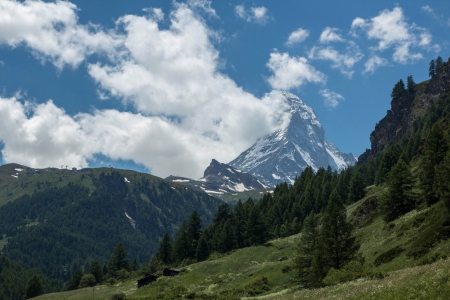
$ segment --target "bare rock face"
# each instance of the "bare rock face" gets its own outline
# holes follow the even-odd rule
[[[425,111],[444,93],[450,91],[450,62],[443,64],[437,71],[437,73],[428,81],[418,84],[413,93],[405,92],[399,96],[392,99],[391,104],[391,109],[388,110],[386,116],[376,124],[375,129],[370,135],[371,147],[358,158],[358,162],[364,162],[375,157],[375,155],[383,150],[389,142],[398,142],[413,125],[420,115]]]

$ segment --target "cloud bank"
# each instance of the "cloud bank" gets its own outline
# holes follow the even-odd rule
[[[256,138],[277,129],[286,118],[277,111],[283,111],[285,104],[280,95],[274,92],[260,99],[246,92],[227,76],[219,72],[220,64],[218,54],[211,41],[216,33],[206,26],[201,13],[216,16],[208,1],[192,0],[184,4],[175,3],[169,15],[165,17],[160,9],[147,10],[145,16],[127,15],[116,20],[116,28],[108,30],[92,24],[88,25],[78,24],[77,7],[69,2],[46,3],[39,1],[20,2],[11,0],[0,1],[0,44],[12,47],[27,47],[37,59],[54,64],[59,69],[66,67],[83,67],[98,85],[99,98],[112,100],[118,99],[133,106],[136,111],[102,110],[70,116],[50,100],[42,104],[34,104],[18,96],[0,99],[0,140],[5,144],[2,153],[4,162],[15,162],[34,167],[58,167],[62,164],[79,168],[88,166],[88,161],[99,153],[114,159],[132,160],[147,167],[152,173],[162,177],[175,174],[196,178],[200,177],[212,158],[225,162],[230,161],[254,142]],[[256,22],[262,21],[268,12],[259,8],[253,8],[248,11]],[[102,62],[87,62],[87,57],[95,53],[104,56]],[[157,23],[167,17],[171,23],[168,29],[161,29]]]

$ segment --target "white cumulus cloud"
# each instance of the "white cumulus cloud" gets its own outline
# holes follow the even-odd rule
[[[97,26],[91,25],[82,25],[78,24],[78,18],[76,14],[77,7],[72,3],[64,1],[59,1],[55,3],[48,3],[40,1],[33,1],[29,0],[22,2],[11,0],[2,0],[0,3],[0,45],[5,44],[11,47],[25,46],[30,49],[37,58],[43,61],[50,61],[60,69],[67,65],[74,67],[78,66],[87,56],[93,53],[104,53],[109,54],[117,46],[119,42],[116,37],[99,30]]]
[[[319,47],[315,46],[309,51],[308,56],[310,59],[314,59],[327,60],[332,62],[331,66],[340,70],[340,72],[349,78],[351,78],[353,74],[353,68],[355,64],[361,60],[364,56],[358,46],[353,42],[349,42],[349,46],[346,47],[345,53],[342,53],[330,46],[326,47]]]
[[[319,40],[321,43],[340,42],[341,42],[345,41],[338,32],[339,32],[339,28],[335,28],[325,27],[320,36]]]
[[[384,58],[382,58],[376,55],[374,55],[366,61],[365,66],[363,73],[369,73],[373,74],[378,67],[384,66],[388,65],[388,60]]]
[[[243,5],[239,5],[235,6],[235,13],[238,17],[247,21],[248,22],[252,22],[264,25],[267,23],[270,18],[268,14],[268,12],[267,8],[263,6],[257,7],[254,6],[249,9],[245,8],[245,6]]]
[[[416,26],[418,25],[408,23],[400,7],[396,7],[390,11],[386,9],[382,11],[376,16],[370,19],[365,20],[357,17],[352,23],[351,32],[355,36],[360,29],[366,34],[369,39],[373,39],[378,41],[377,50],[382,51],[392,48],[394,50],[392,57],[394,61],[402,64],[413,63],[423,58],[423,55],[419,52],[417,48],[427,49],[431,47],[431,35],[427,29]]]
[[[309,35],[309,31],[305,29],[301,28],[299,28],[290,34],[286,43],[287,46],[292,46],[298,43],[300,43],[304,41]]]
[[[328,89],[322,89],[318,91],[320,92],[319,93],[324,99],[324,105],[327,107],[331,108],[335,108],[339,103],[339,101],[343,101],[344,99],[345,98],[341,95],[335,92]]]
[[[276,89],[287,90],[300,87],[308,82],[317,83],[326,83],[326,76],[309,64],[307,59],[303,57],[292,57],[287,53],[282,53],[274,52],[270,54],[270,59],[267,65],[268,67],[274,74],[267,79],[272,88]]]

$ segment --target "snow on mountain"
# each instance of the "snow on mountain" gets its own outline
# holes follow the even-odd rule
[[[280,96],[289,104],[289,109],[284,112],[290,114],[290,120],[285,127],[265,136],[261,138],[252,146],[241,154],[228,165],[240,169],[254,176],[264,182],[272,186],[285,181],[292,184],[296,178],[309,164],[315,171],[321,167],[327,168],[329,166],[335,170],[341,170],[350,165],[356,164],[357,158],[352,154],[346,154],[342,153],[330,142],[325,140],[324,135],[324,130],[313,110],[297,97],[293,94],[285,92],[280,92]]]
[[[226,164],[221,163],[214,159],[213,158],[210,164],[205,171],[203,177],[197,180],[188,179],[182,177],[170,176],[165,179],[175,182],[184,184],[203,191],[213,196],[222,195],[227,193],[242,192],[252,190],[266,189],[270,187],[268,186],[249,174]]]

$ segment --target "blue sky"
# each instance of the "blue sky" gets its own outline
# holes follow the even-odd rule
[[[144,171],[163,177],[171,174],[199,178],[212,158],[227,163],[253,144],[258,138],[283,126],[286,107],[276,91],[287,90],[297,95],[315,111],[324,128],[326,139],[334,143],[341,151],[358,155],[370,146],[369,135],[390,107],[390,92],[397,81],[412,75],[417,83],[428,79],[428,63],[439,55],[446,61],[450,55],[450,2],[444,1],[216,1],[199,0],[179,1],[65,1],[53,2],[0,0],[0,137],[3,163],[15,162],[34,167],[91,167],[107,165]]]

